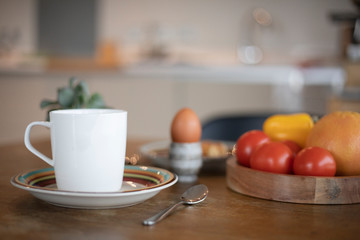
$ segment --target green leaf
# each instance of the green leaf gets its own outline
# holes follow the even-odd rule
[[[68,87],[65,87],[58,90],[58,101],[61,106],[67,108],[72,106],[74,100],[75,94],[73,89]]]
[[[87,82],[81,81],[80,81],[78,85],[75,88],[75,90],[77,94],[81,94],[87,96],[87,97],[91,95],[90,94],[88,86],[86,83]]]
[[[101,95],[97,93],[90,95],[89,89],[87,83],[84,81],[80,81],[77,85],[76,83],[77,79],[74,77],[69,78],[69,86],[58,88],[57,93],[57,101],[53,101],[44,99],[40,104],[40,108],[51,108],[49,112],[56,109],[84,108],[107,108]],[[49,117],[49,114],[46,115]]]
[[[88,108],[105,108],[105,104],[103,99],[101,95],[97,93],[94,93],[90,98],[87,105]]]
[[[71,77],[69,81],[69,87],[71,88],[75,88],[73,86],[75,81],[77,80],[76,77]]]
[[[58,103],[57,101],[47,100],[45,99],[41,101],[40,106],[42,109],[52,105],[54,105]]]
[[[76,100],[76,103],[81,107],[83,106],[86,105],[87,101],[87,97],[83,94],[79,95],[76,97],[77,102]]]
[[[80,103],[76,101],[77,102],[74,102],[71,108],[75,109],[82,108],[83,108],[81,104]]]

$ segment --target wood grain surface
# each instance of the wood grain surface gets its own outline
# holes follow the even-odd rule
[[[359,239],[360,233],[360,204],[334,205],[298,204],[266,200],[247,196],[231,190],[227,185],[225,174],[219,174],[203,172],[199,177],[198,183],[206,184],[209,189],[209,197],[203,202],[193,206],[182,206],[173,214],[161,222],[151,227],[142,225],[142,221],[178,200],[180,195],[192,184],[185,184],[179,183],[161,192],[153,198],[135,206],[125,208],[101,210],[87,210],[63,208],[51,205],[34,197],[26,191],[13,187],[10,183],[10,178],[20,172],[41,167],[49,167],[44,162],[31,154],[22,143],[0,147],[0,158],[1,164],[0,173],[0,239],[131,239],[268,239],[325,239]],[[146,141],[129,141],[127,153],[130,154],[137,151],[138,147]],[[50,144],[46,142],[33,143],[39,150],[50,154]],[[139,164],[144,165],[149,163],[146,159],[142,159]]]

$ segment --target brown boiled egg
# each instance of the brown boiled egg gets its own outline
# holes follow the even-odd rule
[[[171,134],[172,142],[181,143],[191,143],[200,141],[202,130],[201,123],[198,117],[194,111],[192,109],[188,108],[184,108],[177,112],[177,113],[173,119],[171,126]]]

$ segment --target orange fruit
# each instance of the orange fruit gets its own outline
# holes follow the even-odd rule
[[[339,111],[337,112],[329,113],[316,122],[313,128],[309,133],[306,144],[307,147],[316,146],[327,149],[333,156],[336,162],[336,175],[360,175],[360,114],[356,112],[344,111]]]

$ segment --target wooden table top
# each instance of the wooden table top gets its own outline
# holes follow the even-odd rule
[[[1,170],[0,181],[0,239],[19,239],[24,237],[34,239],[191,239],[325,239],[360,239],[360,204],[342,205],[313,205],[286,203],[259,199],[250,197],[233,192],[227,186],[224,172],[201,173],[198,183],[206,184],[209,189],[209,197],[203,202],[193,206],[184,206],[161,222],[153,226],[142,226],[142,221],[175,202],[179,197],[191,184],[178,183],[146,201],[137,205],[124,208],[100,210],[85,210],[65,208],[51,205],[34,197],[26,191],[13,187],[10,183],[10,178],[18,173],[36,168],[48,167],[48,165],[30,153],[22,143],[0,147]],[[127,154],[138,152],[138,147],[145,141],[134,141],[128,140]],[[50,155],[50,145],[46,140],[32,144],[38,149]],[[144,158],[139,164],[150,164]]]

